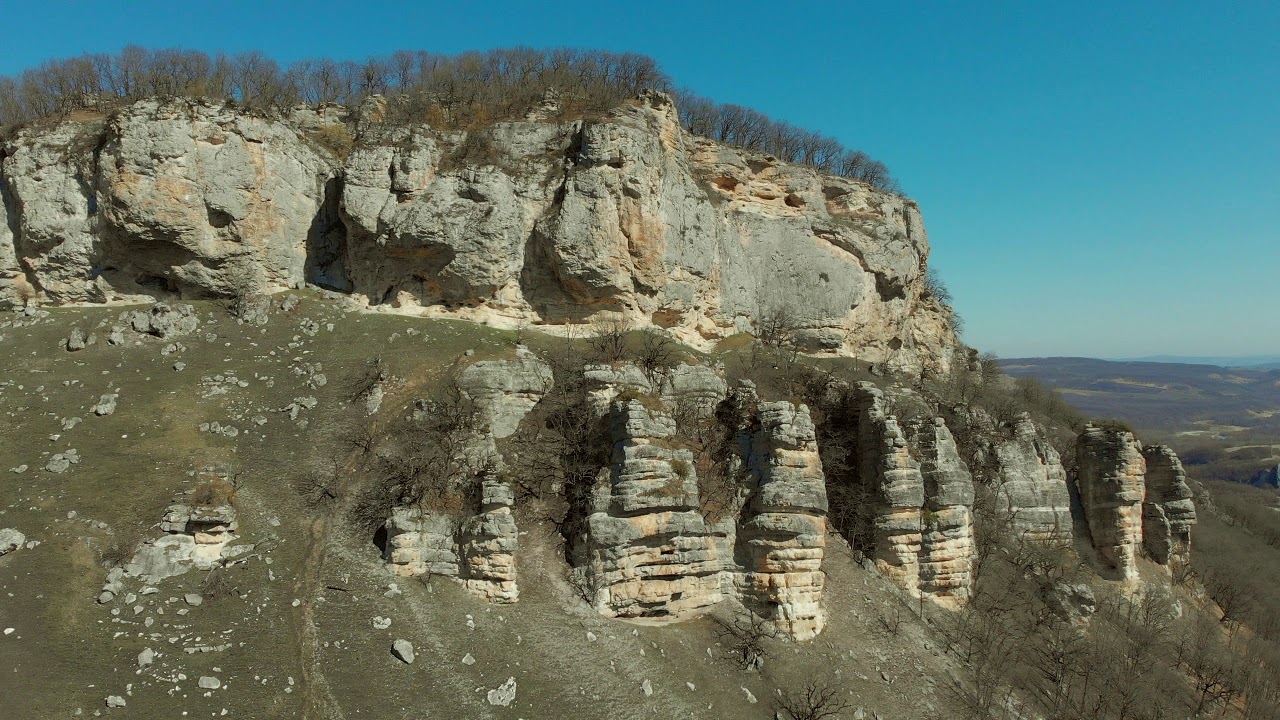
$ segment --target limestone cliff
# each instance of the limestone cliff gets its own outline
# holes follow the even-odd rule
[[[0,150],[0,299],[13,304],[30,298],[49,303],[128,301],[142,295],[167,298],[224,297],[316,284],[344,292],[373,307],[553,326],[589,321],[601,312],[620,313],[639,325],[656,325],[695,345],[751,329],[763,312],[782,314],[805,349],[843,353],[909,370],[946,369],[956,342],[947,311],[923,289],[928,243],[917,204],[863,184],[699,139],[681,129],[669,97],[651,93],[592,120],[503,122],[467,133],[382,124],[376,101],[356,113],[299,109],[285,116],[263,117],[227,105],[181,100],[142,100],[107,116],[47,123],[20,130]]]

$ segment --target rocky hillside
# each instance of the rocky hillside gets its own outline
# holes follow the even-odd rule
[[[1195,533],[1222,524],[1167,446],[1143,443],[1119,422],[1089,423],[1040,386],[1013,382],[957,342],[951,313],[925,279],[928,246],[917,205],[891,192],[687,135],[668,96],[653,92],[581,120],[563,120],[550,104],[521,119],[452,132],[391,122],[385,99],[270,114],[187,100],[140,100],[108,114],[87,110],[16,131],[1,153],[0,294],[13,311],[0,324],[0,380],[7,421],[0,449],[0,683],[0,696],[23,717],[225,715],[251,717],[638,717],[1167,718],[1218,710],[1264,720],[1280,660],[1241,631],[1222,576],[1201,582],[1194,564]]]
[[[651,92],[598,117],[575,121],[539,119],[555,108],[532,112],[528,119],[448,132],[384,121],[385,101],[373,97],[355,111],[332,105],[269,117],[205,102],[143,100],[108,114],[87,110],[24,128],[0,150],[4,222],[0,224],[0,298],[9,303],[135,303],[140,296],[185,299],[239,297],[314,284],[352,295],[371,307],[480,320],[511,328],[520,323],[565,327],[610,317],[665,329],[696,347],[764,326],[786,325],[806,350],[852,355],[907,370],[947,370],[956,343],[948,310],[925,292],[924,275],[929,248],[918,206],[902,196],[691,136],[682,129],[668,96]]]

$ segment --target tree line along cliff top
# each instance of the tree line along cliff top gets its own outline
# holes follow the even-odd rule
[[[9,128],[86,109],[108,107],[147,97],[194,97],[230,100],[261,111],[298,105],[335,103],[353,106],[374,95],[392,96],[391,119],[408,124],[425,122],[433,127],[463,129],[501,120],[520,119],[550,101],[560,117],[582,117],[601,113],[646,90],[670,92],[676,97],[681,123],[692,133],[853,179],[895,192],[899,189],[887,166],[859,150],[846,149],[837,139],[778,120],[741,105],[718,103],[677,87],[654,59],[643,55],[596,50],[509,48],[449,55],[404,50],[363,60],[305,59],[283,66],[257,50],[231,55],[180,49],[149,49],[129,45],[117,54],[90,54],[47,61],[13,76],[0,77],[0,127]]]

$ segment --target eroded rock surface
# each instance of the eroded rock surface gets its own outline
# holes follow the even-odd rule
[[[1012,425],[1012,438],[995,444],[994,451],[997,467],[996,489],[1005,511],[1009,513],[1012,528],[1030,540],[1059,544],[1069,544],[1072,539],[1072,523],[1067,475],[1056,450],[1041,435],[1028,415],[1024,414]]]
[[[1123,580],[1137,578],[1136,558],[1143,541],[1143,503],[1146,493],[1146,462],[1133,433],[1088,425],[1077,440],[1077,484],[1085,517],[1088,523],[1093,545],[1103,560],[1113,568]]]
[[[1142,448],[1147,470],[1142,529],[1144,546],[1153,560],[1162,565],[1185,565],[1190,562],[1191,530],[1197,521],[1193,495],[1180,459],[1169,446],[1155,445]]]
[[[752,328],[762,312],[783,311],[790,319],[796,340],[806,349],[851,354],[906,370],[947,370],[956,341],[947,311],[923,289],[928,245],[918,206],[904,197],[690,136],[680,126],[671,99],[653,92],[590,120],[504,122],[466,132],[381,124],[374,113],[359,118],[356,144],[341,161],[313,137],[343,124],[346,115],[302,110],[275,119],[243,112],[228,104],[183,100],[141,100],[106,117],[67,120],[21,129],[0,153],[0,302],[136,302],[142,298],[244,297],[314,283],[353,295],[370,306],[479,319],[509,326],[522,322],[564,327],[608,313],[642,326],[662,326],[687,343],[702,344]]]
[[[673,446],[676,424],[660,407],[650,407],[640,400],[614,400],[608,417],[614,444],[607,491],[598,499],[596,511],[588,517],[587,556],[583,570],[591,576],[589,587],[599,608],[620,617],[677,618],[720,601],[722,560],[699,508],[697,479],[691,451]]]
[[[825,478],[817,449],[816,432],[807,407],[783,401],[760,402],[748,466],[757,486],[747,505],[746,519],[738,530],[738,542],[745,559],[739,583],[745,604],[796,639],[810,639],[821,632],[826,623],[822,600],[825,577],[822,571],[828,507]]]

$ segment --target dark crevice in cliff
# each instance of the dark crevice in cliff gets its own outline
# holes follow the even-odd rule
[[[339,205],[344,183],[340,176],[327,178],[323,185],[321,203],[308,231],[306,242],[305,278],[308,282],[330,290],[347,293],[352,291],[353,284],[349,276],[347,264],[347,229],[340,216]]]

